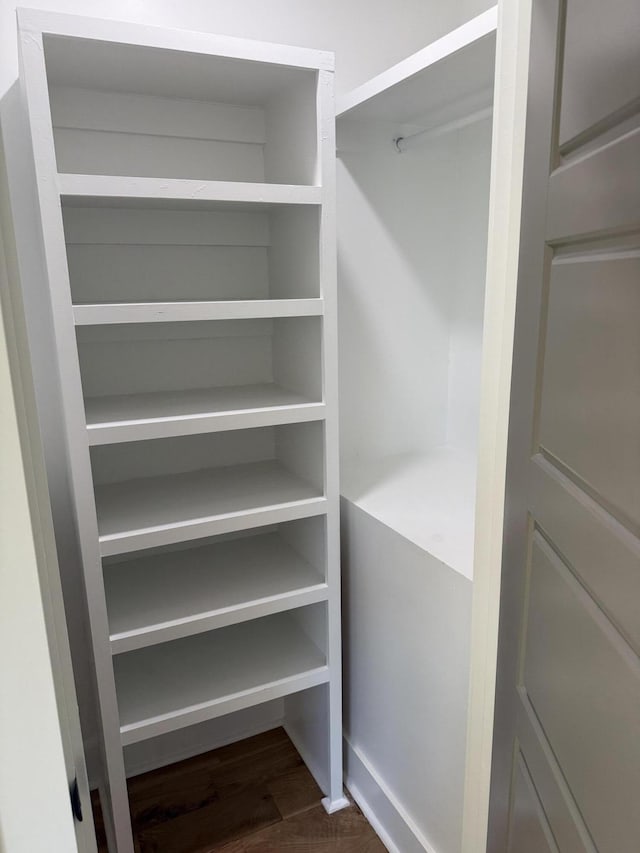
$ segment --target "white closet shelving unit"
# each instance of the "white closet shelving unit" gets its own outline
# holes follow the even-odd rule
[[[30,128],[66,430],[71,486],[84,569],[100,709],[113,851],[133,853],[123,753],[125,746],[275,699],[283,700],[283,722],[325,793],[328,811],[342,807],[336,341],[333,56],[326,53],[202,34],[23,10],[19,12],[23,92]]]
[[[346,769],[347,786],[398,851],[459,850],[461,845],[469,675],[472,588],[487,249],[498,14],[494,6],[338,100],[338,260],[342,524],[343,552]],[[378,734],[393,731],[392,747]]]

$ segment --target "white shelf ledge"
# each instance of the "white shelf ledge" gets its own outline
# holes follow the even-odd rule
[[[90,175],[58,173],[59,194],[67,205],[129,207],[209,208],[213,209],[240,206],[245,210],[248,204],[260,207],[275,205],[320,205],[322,198],[322,188],[318,186],[257,183],[234,181],[207,181],[188,179],[172,179],[101,175]]]
[[[73,305],[74,319],[76,325],[102,325],[115,324],[200,321],[242,319],[297,317],[323,315],[323,298],[302,298],[296,299],[206,301],[173,302],[115,303]]]
[[[241,539],[125,561],[105,566],[105,582],[112,653],[118,654],[325,600],[328,588],[321,575],[274,532]]]
[[[208,62],[222,58],[246,60],[250,66],[257,62],[294,68],[326,69],[332,71],[335,65],[333,52],[285,45],[204,32],[134,23],[19,7],[17,14],[21,30],[58,34],[67,37],[90,40],[86,49],[89,53],[88,64],[80,68],[74,67],[73,71],[77,74],[87,70],[95,75],[105,71],[104,66],[95,62],[96,48],[92,42],[111,42],[117,48],[121,42],[124,46],[141,47],[147,55],[145,68],[151,85],[158,77],[163,78],[167,71],[166,51],[174,51],[180,54],[192,54]],[[104,73],[100,81],[104,87],[106,82],[111,82],[113,89],[124,75],[133,80],[139,79],[141,72],[139,63],[117,67],[116,81],[106,81]],[[208,81],[200,79],[198,89],[183,95],[197,100],[205,100]],[[133,54],[134,62],[137,57],[135,51],[126,51]],[[58,51],[64,54],[65,45]]]
[[[473,575],[474,522],[475,514],[476,454],[444,445],[418,455],[405,454],[343,464],[341,474],[341,494],[354,504],[470,580]]]
[[[274,460],[168,475],[156,476],[97,486],[95,490],[101,555],[107,556],[240,530],[321,514],[326,511],[326,499],[320,490],[296,476]]]
[[[328,669],[324,655],[306,636],[289,614],[284,613],[249,623],[233,626],[118,656],[114,660],[122,743],[126,745],[318,685],[328,680]]]
[[[473,102],[475,110],[481,105],[477,97],[488,90],[492,94],[495,71],[495,36],[497,28],[497,6],[494,6],[348,93],[337,99],[336,110],[337,117],[347,117],[351,119],[406,123],[421,119],[453,102]]]
[[[85,404],[89,446],[209,432],[321,420],[325,417],[325,403],[311,400],[274,384],[254,385],[96,397],[86,399]]]

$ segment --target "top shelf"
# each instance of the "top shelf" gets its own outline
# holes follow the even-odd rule
[[[337,99],[336,114],[340,118],[422,125],[427,117],[447,110],[452,103],[464,104],[469,111],[488,105],[492,101],[495,69],[495,41],[497,26],[497,5],[456,29],[357,88]]]
[[[166,80],[176,86],[175,60],[165,52],[177,52],[183,64],[182,77],[190,71],[195,84],[204,87],[210,84],[212,74],[203,80],[201,64],[212,58],[224,62],[244,59],[250,67],[248,72],[254,78],[264,78],[265,67],[276,72],[279,65],[285,72],[291,69],[334,70],[334,53],[314,49],[271,43],[184,29],[161,27],[19,7],[16,13],[21,31],[45,35],[55,40],[52,70],[58,77],[88,70],[100,83],[117,84],[118,76],[127,78],[135,75],[158,87],[162,87]],[[110,72],[116,79],[105,80],[105,72]],[[191,89],[188,96],[197,97],[199,91]],[[262,79],[265,89],[271,81]],[[208,71],[219,70],[209,66]]]
[[[318,186],[257,183],[234,181],[212,181],[102,175],[60,174],[58,178],[59,194],[66,206],[99,207],[167,207],[173,209],[232,209],[239,206],[243,209],[265,209],[279,205],[320,205],[322,200],[322,189]]]

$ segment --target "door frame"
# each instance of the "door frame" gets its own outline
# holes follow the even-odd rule
[[[496,78],[494,107],[481,397],[475,528],[469,699],[462,841],[462,853],[486,853],[491,773],[505,505],[507,450],[520,237],[529,65],[529,54],[533,0],[499,0],[496,54]]]

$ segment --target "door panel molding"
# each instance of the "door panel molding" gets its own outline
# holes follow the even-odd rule
[[[540,528],[555,545],[570,567],[637,654],[640,654],[640,621],[638,617],[638,603],[640,599],[640,540],[542,455],[536,454],[531,461],[531,509]]]
[[[524,688],[519,688],[518,727],[519,732],[517,745],[525,758],[529,772],[556,842],[563,853],[598,853],[595,847],[551,747],[537,718]]]
[[[640,229],[640,171],[637,167],[640,157],[640,128],[636,128],[581,157],[573,158],[556,170],[549,180],[549,200],[546,236],[549,243],[555,244],[580,242],[593,235],[630,233]]]
[[[509,853],[559,853],[558,849],[523,755],[520,751],[515,757],[514,780],[514,803],[512,811],[512,818],[509,831]]]

